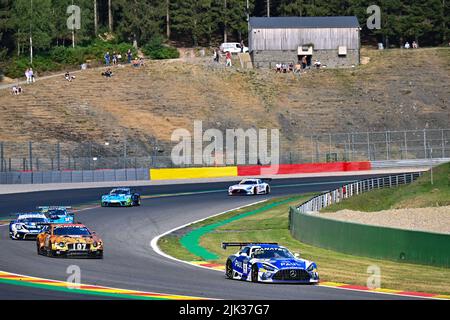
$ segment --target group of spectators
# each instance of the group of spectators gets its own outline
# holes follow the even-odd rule
[[[404,46],[405,49],[411,49],[409,48],[417,49],[418,47],[418,45],[414,40],[410,46],[410,43],[407,41]]]
[[[277,63],[275,67],[276,74],[277,73],[287,73],[291,72],[299,74],[304,70],[311,67],[310,66],[305,56],[302,59],[298,61],[296,65],[292,62],[288,63],[290,64],[284,63]],[[313,66],[317,69],[319,69],[322,65],[321,61],[317,59],[314,62]]]
[[[27,84],[31,84],[35,82],[35,76],[34,72],[32,68],[28,68],[25,72],[26,82]]]
[[[227,51],[225,54],[225,57],[226,67],[232,67],[232,56],[231,52]],[[221,54],[220,49],[216,48],[214,51],[213,56],[213,61],[217,63],[220,63],[220,56]]]
[[[105,65],[108,66],[120,64],[120,62],[122,62],[123,57],[121,53],[112,52],[114,53],[111,56],[110,52],[106,52],[106,53],[104,56]],[[129,49],[126,54],[127,62],[130,64],[132,62],[133,54],[131,50],[132,49]]]

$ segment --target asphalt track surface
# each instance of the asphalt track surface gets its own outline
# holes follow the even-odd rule
[[[81,283],[170,294],[234,300],[256,299],[408,299],[404,297],[307,285],[286,285],[258,284],[229,280],[217,271],[208,270],[166,259],[154,252],[150,246],[151,240],[156,236],[181,225],[263,199],[309,192],[330,190],[352,180],[352,177],[334,177],[332,178],[311,178],[281,179],[272,181],[272,192],[269,196],[247,197],[243,196],[233,197],[227,196],[226,189],[231,183],[217,183],[142,187],[141,191],[143,195],[166,195],[143,200],[141,207],[129,208],[96,208],[81,212],[75,217],[101,236],[105,244],[104,260],[50,258],[37,255],[35,241],[13,241],[9,239],[7,227],[0,227],[0,270],[25,275],[57,280],[66,281],[68,276],[66,271],[69,266],[76,265],[81,268]],[[97,200],[110,189],[100,189],[36,192],[25,194],[0,195],[0,207],[3,216],[15,212],[32,210],[39,205],[73,205]],[[0,284],[0,299],[102,299],[101,297],[87,296],[40,289]],[[190,193],[181,196],[175,193]]]

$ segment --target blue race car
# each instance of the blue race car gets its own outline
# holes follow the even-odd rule
[[[242,243],[222,243],[223,249],[236,246],[241,248],[239,252],[228,257],[225,268],[226,278],[256,282],[285,283],[319,283],[319,276],[317,270],[317,265],[313,262],[299,258],[297,254],[293,254],[286,248],[275,243]]]
[[[36,239],[37,235],[41,233],[45,227],[50,222],[45,215],[41,213],[19,213],[14,220],[11,221],[9,225],[9,234],[11,239],[16,240]]]
[[[49,223],[56,224],[70,224],[74,223],[74,213],[72,212],[67,211],[73,208],[70,207],[64,206],[42,206],[37,208],[48,217]]]
[[[129,207],[136,206],[140,206],[141,202],[141,197],[139,193],[134,192],[129,188],[115,188],[108,194],[102,196],[101,201],[101,207],[117,206],[121,207],[125,206]]]

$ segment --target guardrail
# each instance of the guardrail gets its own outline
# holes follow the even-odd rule
[[[298,211],[302,213],[317,212],[324,208],[336,203],[338,203],[347,198],[376,189],[379,189],[389,187],[389,188],[411,183],[421,176],[423,172],[416,172],[412,173],[407,173],[363,180],[348,184],[334,190],[322,194],[313,198],[297,207]]]

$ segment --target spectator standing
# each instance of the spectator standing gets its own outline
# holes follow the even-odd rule
[[[227,67],[231,67],[232,65],[231,56],[231,52],[228,51],[226,54],[226,65]]]
[[[412,47],[413,49],[417,49],[418,47],[417,43],[414,41],[412,43]]]
[[[220,50],[217,48],[215,49],[216,55],[215,59],[216,57],[216,62],[219,63],[220,61]]]
[[[131,63],[133,54],[132,53],[130,48],[127,52],[127,57],[129,65]]]
[[[116,65],[117,63],[117,56],[116,52],[113,52],[112,61],[113,65]]]
[[[303,56],[302,61],[302,69],[306,69],[307,65],[307,60],[306,56]]]
[[[35,81],[35,77],[34,72],[32,68],[31,69],[30,67],[29,72],[30,83],[34,83]]]
[[[26,82],[27,84],[31,83],[30,79],[31,80],[29,71],[29,67],[28,70],[27,68],[25,72]]]
[[[109,66],[110,64],[110,56],[109,52],[107,52],[104,57],[106,66]]]
[[[240,43],[241,49],[241,53],[244,53],[244,42],[242,39]]]
[[[410,46],[409,42],[406,42],[404,46],[405,49],[409,49],[410,47]]]

